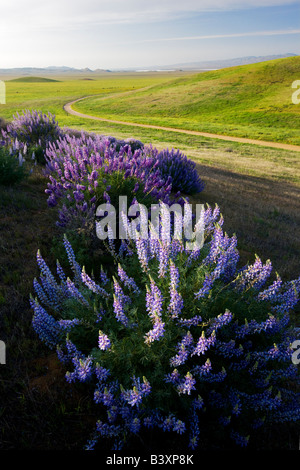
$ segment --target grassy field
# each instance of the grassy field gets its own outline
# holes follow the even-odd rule
[[[51,79],[42,77],[30,77],[12,78],[9,80],[4,79],[6,87],[6,105],[0,105],[0,115],[7,120],[11,120],[14,114],[25,109],[36,109],[46,112],[50,112],[56,116],[61,126],[65,125],[77,127],[81,127],[83,123],[82,120],[71,117],[63,110],[63,106],[68,102],[85,96],[92,95],[108,96],[113,93],[127,92],[140,88],[161,84],[182,75],[179,71],[178,73],[136,73],[100,75],[92,79],[88,79],[66,76],[58,76]]]
[[[122,97],[112,97],[105,100],[100,97],[93,97],[75,104],[74,109],[83,113],[117,120],[171,127],[228,135],[295,144],[300,144],[300,107],[292,103],[292,83],[300,77],[300,57],[289,58],[207,72],[175,79],[170,82],[159,84],[146,90],[138,91],[133,94]]]

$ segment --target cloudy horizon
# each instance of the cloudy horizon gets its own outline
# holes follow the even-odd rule
[[[45,3],[35,0],[13,0],[0,7],[0,42],[6,46],[2,48],[0,59],[0,68],[23,67],[45,67],[50,65],[97,69],[112,69],[128,67],[168,66],[170,64],[212,60],[231,59],[239,57],[273,55],[292,53],[300,54],[299,28],[300,6],[298,1],[286,0],[188,0],[184,2],[177,0],[126,0],[88,0],[84,2],[76,0],[71,4],[65,0],[55,0]]]

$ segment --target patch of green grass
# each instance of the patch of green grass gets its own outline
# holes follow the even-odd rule
[[[3,147],[0,147],[0,185],[9,186],[17,185],[21,181],[27,176],[27,172],[23,164],[20,166],[18,159],[14,156],[10,155],[9,150]]]
[[[77,125],[79,122],[78,118],[69,115],[62,109],[66,103],[88,95],[95,95],[108,96],[109,94],[126,92],[170,81],[171,77],[180,76],[180,71],[171,75],[168,73],[161,73],[133,74],[129,73],[109,74],[109,77],[99,75],[93,80],[83,80],[77,77],[73,78],[69,76],[62,77],[60,76],[54,77],[54,81],[43,80],[38,82],[30,80],[9,80],[5,82],[6,88],[6,105],[0,105],[0,114],[6,121],[10,121],[17,112],[21,112],[26,109],[39,110],[46,113],[50,112],[55,115],[61,126]]]

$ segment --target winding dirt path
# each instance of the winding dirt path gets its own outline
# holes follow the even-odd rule
[[[69,114],[83,118],[88,119],[117,124],[135,127],[148,128],[159,130],[164,130],[164,131],[181,133],[191,135],[196,135],[215,139],[256,145],[300,152],[300,145],[296,145],[273,142],[253,139],[229,136],[183,129],[178,129],[170,127],[165,127],[147,124],[136,123],[123,121],[113,120],[89,115],[76,111],[71,107],[78,102],[97,95],[89,95],[70,102],[64,105],[64,110]],[[129,92],[119,93],[101,98],[102,100],[107,99],[113,96],[130,94],[137,91],[141,91],[141,89],[130,91]]]

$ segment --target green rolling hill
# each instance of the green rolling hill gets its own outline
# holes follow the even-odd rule
[[[10,80],[12,82],[17,82],[32,83],[57,82],[59,81],[57,80],[47,78],[39,77],[28,76],[24,76],[24,77],[15,78]]]
[[[300,106],[292,103],[292,94],[296,91],[292,87],[292,83],[296,80],[300,80],[300,56],[287,58],[199,73],[181,77],[123,97],[108,97],[104,100],[97,97],[87,99],[75,104],[73,108],[86,114],[131,122],[150,124],[228,135],[296,144],[300,145]]]

